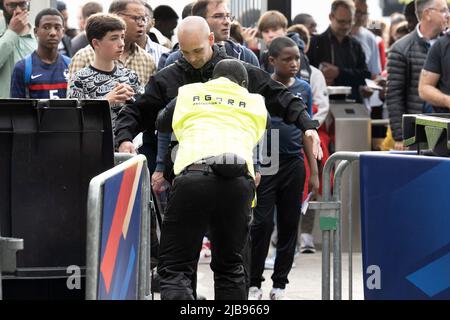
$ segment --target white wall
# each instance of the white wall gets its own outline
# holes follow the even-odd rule
[[[30,24],[34,27],[35,18],[38,12],[51,6],[51,0],[31,0],[30,5]]]

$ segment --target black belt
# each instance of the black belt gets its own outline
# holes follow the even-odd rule
[[[206,174],[210,173],[214,174],[214,172],[210,166],[211,165],[205,164],[192,164],[188,166],[182,171],[183,173],[195,171],[200,172],[202,172]]]

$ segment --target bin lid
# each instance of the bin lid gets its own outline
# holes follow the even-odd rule
[[[342,119],[370,119],[370,114],[367,108],[362,104],[351,102],[343,102],[341,103],[330,103],[330,110],[335,119],[335,120]]]

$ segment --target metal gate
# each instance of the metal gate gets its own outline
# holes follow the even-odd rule
[[[244,27],[255,27],[258,20],[262,13],[267,12],[267,0],[230,0],[230,8],[231,12],[240,23]]]

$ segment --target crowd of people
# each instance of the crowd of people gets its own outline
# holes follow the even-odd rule
[[[215,298],[220,299],[262,299],[261,284],[265,267],[273,269],[271,299],[284,299],[290,271],[297,253],[315,253],[313,236],[314,212],[310,210],[304,216],[300,214],[302,201],[311,193],[316,198],[321,197],[320,177],[323,166],[333,149],[333,121],[329,106],[328,86],[346,86],[352,88],[349,98],[369,108],[372,118],[389,118],[389,128],[381,133],[384,141],[379,148],[403,150],[402,115],[409,113],[446,112],[450,106],[450,81],[445,58],[450,37],[446,34],[449,12],[446,0],[415,0],[406,5],[404,12],[392,15],[389,28],[384,22],[369,20],[367,0],[333,0],[330,7],[328,28],[319,35],[314,17],[306,13],[297,14],[291,24],[283,13],[272,10],[262,13],[254,27],[241,25],[230,10],[226,0],[197,0],[186,6],[182,14],[182,21],[173,9],[164,4],[154,9],[143,0],[114,0],[105,14],[101,2],[89,1],[80,8],[78,31],[67,27],[67,8],[61,0],[55,8],[45,9],[38,13],[32,26],[29,20],[30,0],[0,0],[2,15],[0,25],[0,98],[62,99],[106,99],[110,104],[116,151],[134,153],[138,151],[147,156],[154,194],[168,193],[168,202],[161,228],[161,238],[152,249],[162,299],[199,299],[196,289],[196,271],[199,258],[210,258],[215,281]],[[279,160],[276,172],[262,174],[273,158],[271,153],[276,153]],[[275,255],[267,257],[270,244],[276,245]],[[374,80],[382,89],[367,86],[367,80]],[[142,143],[136,144],[135,136],[143,132]],[[176,158],[171,159],[172,151],[178,143]],[[272,152],[262,155],[261,144]]]

